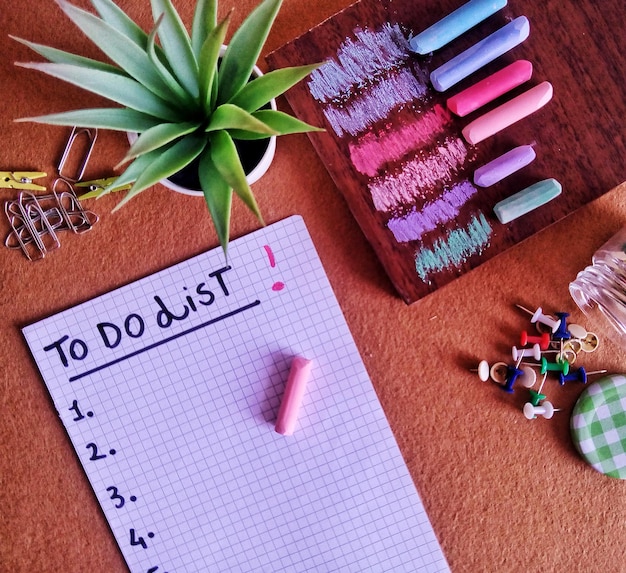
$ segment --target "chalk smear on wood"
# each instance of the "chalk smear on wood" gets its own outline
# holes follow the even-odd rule
[[[377,133],[367,133],[357,141],[349,144],[350,157],[353,164],[360,173],[373,177],[388,163],[398,161],[419,146],[432,142],[434,136],[443,132],[450,124],[452,120],[450,113],[441,105],[437,104],[430,110],[424,111],[402,125],[398,126],[392,124]]]
[[[346,133],[355,136],[369,128],[377,122],[386,118],[392,110],[409,104],[415,100],[421,98],[426,94],[427,88],[426,84],[421,82],[409,69],[403,68],[383,78],[367,90],[340,107],[329,105],[323,106],[323,113],[334,131],[339,137],[343,137]]]
[[[398,242],[407,242],[420,240],[423,235],[436,229],[438,225],[448,223],[458,217],[460,210],[467,202],[473,196],[477,193],[477,189],[468,181],[463,181],[444,191],[440,198],[426,204],[419,210],[415,207],[408,215],[401,217],[395,217],[389,220],[387,226]]]
[[[402,65],[410,56],[409,45],[398,25],[392,25],[388,23],[375,31],[357,28],[354,32],[356,39],[347,38],[336,52],[336,59],[329,59],[326,63],[311,74],[308,84],[310,93],[317,101],[324,103],[342,98],[347,98],[353,95],[354,87],[362,87],[372,82],[373,78],[377,75]]]
[[[369,188],[375,208],[379,211],[390,211],[398,207],[413,205],[419,199],[425,198],[428,192],[441,183],[451,183],[455,173],[462,165],[468,153],[467,148],[461,139],[454,138],[435,148],[434,152],[426,158],[418,157],[405,163],[399,173],[383,177],[370,183]]]
[[[468,257],[482,253],[489,245],[489,240],[493,230],[482,213],[477,216],[473,216],[467,228],[458,228],[449,232],[448,236],[437,240],[431,248],[420,249],[415,256],[415,268],[420,278],[427,283],[431,282],[429,276],[437,272],[441,272],[452,267],[458,267],[463,263],[467,261]]]

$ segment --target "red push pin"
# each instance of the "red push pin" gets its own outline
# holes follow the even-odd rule
[[[530,336],[526,331],[522,331],[520,338],[520,345],[524,347],[530,344],[539,344],[540,350],[544,351],[548,349],[551,341],[549,333],[542,333],[541,336]]]

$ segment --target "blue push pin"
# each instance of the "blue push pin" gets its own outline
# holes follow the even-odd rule
[[[570,313],[561,312],[557,312],[556,315],[560,320],[557,330],[553,332],[553,338],[557,340],[568,340],[571,338],[571,334],[568,330],[567,322],[566,320]]]
[[[581,382],[586,385],[588,378],[589,375],[602,374],[607,372],[607,370],[602,370],[590,372],[586,372],[585,367],[580,367],[574,372],[567,374],[559,374],[559,381],[560,385],[564,385],[566,382],[577,381]]]
[[[525,373],[522,370],[512,366],[507,366],[506,383],[501,387],[508,393],[513,393],[513,387],[518,377],[519,377]]]
[[[576,370],[572,372],[567,374],[561,373],[559,375],[559,384],[563,385],[567,382],[572,382],[577,381],[587,384],[587,374],[585,369],[581,366]]]

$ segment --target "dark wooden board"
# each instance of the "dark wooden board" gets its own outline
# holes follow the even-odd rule
[[[402,298],[410,304],[613,188],[626,179],[624,129],[626,113],[623,46],[626,15],[621,0],[601,2],[553,1],[510,2],[507,7],[431,56],[423,57],[407,53],[407,40],[461,5],[462,1],[361,0],[268,56],[270,68],[326,61],[326,65],[287,93],[288,102],[299,118],[327,129],[325,133],[311,135],[311,141]],[[532,28],[528,40],[441,95],[428,83],[429,72],[517,16],[526,15]],[[460,133],[463,127],[486,111],[546,79],[554,85],[554,98],[544,108],[476,146],[466,144]],[[456,118],[444,110],[447,98],[519,58],[533,62],[533,76],[529,82],[465,118]],[[495,203],[535,182],[553,177],[563,185],[563,194],[546,205],[504,226],[492,214]],[[533,144],[538,158],[530,165],[494,186],[484,189],[467,187],[477,167],[518,145]]]

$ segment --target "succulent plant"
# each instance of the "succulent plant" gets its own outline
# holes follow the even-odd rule
[[[90,0],[97,15],[62,0],[55,0],[72,22],[107,56],[108,61],[96,60],[14,37],[49,61],[41,63],[16,63],[22,67],[35,69],[99,95],[119,105],[114,107],[75,110],[16,120],[59,125],[109,129],[140,134],[119,165],[131,162],[113,184],[98,193],[103,195],[132,183],[130,189],[118,207],[157,182],[178,172],[193,162],[199,162],[199,181],[220,242],[225,252],[228,244],[233,190],[251,211],[263,222],[258,206],[247,181],[235,144],[235,140],[254,140],[318,129],[282,112],[263,108],[273,99],[286,91],[313,71],[316,65],[277,69],[252,80],[251,75],[283,0],[263,0],[247,17],[233,35],[224,52],[223,47],[231,14],[221,21],[217,21],[217,0],[197,0],[190,33],[185,27],[171,0],[150,0],[155,25],[148,34],[111,0]]]

